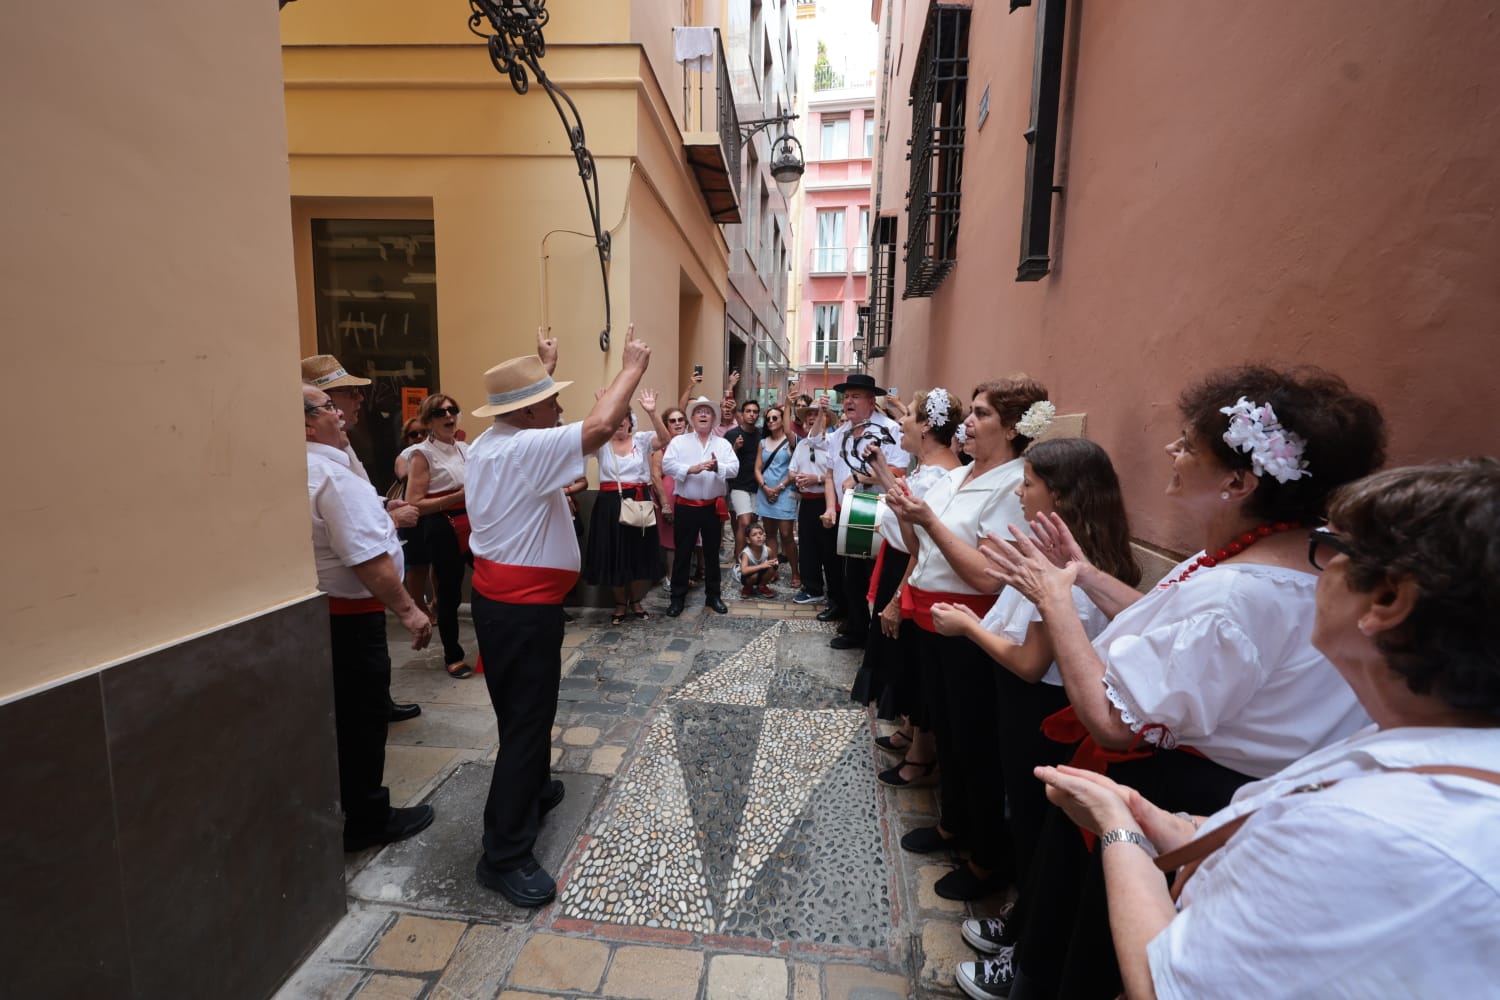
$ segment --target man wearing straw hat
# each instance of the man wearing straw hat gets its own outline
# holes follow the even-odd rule
[[[557,394],[573,382],[552,380],[557,361],[557,342],[538,331],[538,354],[508,360],[484,373],[488,403],[472,414],[495,419],[468,450],[466,489],[473,558],[473,618],[500,741],[484,816],[483,852],[476,867],[477,880],[521,907],[540,907],[555,897],[556,885],[533,855],[542,815],[562,801],[563,784],[549,777],[550,732],[556,715],[564,622],[563,601],[578,579],[582,559],[563,488],[585,473],[586,458],[604,445],[624,416],[649,361],[650,347],[635,338],[633,324],[627,329],[621,369],[582,422],[558,425],[562,410]]]
[[[371,384],[371,380],[350,374],[335,356],[323,354],[301,359],[301,373],[303,384],[321,390],[337,408],[342,418],[347,442],[341,447],[349,459],[349,470],[369,483],[369,474],[347,438],[347,430],[359,422],[364,395],[363,388]],[[396,528],[411,528],[418,522],[417,508],[400,499],[383,501],[387,512]],[[407,721],[421,714],[421,706],[414,703],[396,703],[387,695],[389,722]]]

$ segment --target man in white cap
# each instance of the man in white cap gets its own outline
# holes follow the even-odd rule
[[[430,825],[434,814],[430,805],[391,809],[388,789],[382,786],[391,668],[386,635],[386,609],[393,611],[412,635],[414,650],[427,646],[433,630],[429,619],[410,597],[402,583],[403,560],[400,542],[377,492],[353,470],[344,423],[335,403],[322,390],[303,384],[309,498],[318,586],[328,596],[333,667],[336,736],[346,852],[405,839]]]
[[[301,359],[302,382],[320,390],[336,405],[342,418],[345,437],[344,449],[350,460],[350,471],[370,483],[368,472],[347,438],[348,429],[358,424],[364,398],[363,387],[370,385],[371,380],[354,376],[347,371],[336,357],[324,354]],[[417,508],[401,499],[383,501],[391,519],[397,528],[412,528],[419,519]],[[406,721],[421,714],[421,706],[415,703],[397,704],[387,695],[390,722]]]
[[[718,557],[720,526],[718,507],[725,497],[727,481],[739,472],[739,462],[730,443],[715,433],[716,407],[707,397],[700,396],[688,405],[690,432],[673,437],[665,449],[662,461],[663,473],[674,478],[675,492],[673,529],[676,548],[671,577],[671,594],[668,615],[674,618],[683,612],[688,589],[692,552],[701,544],[704,550],[706,607],[725,615],[728,610],[721,597],[721,575]]]
[[[583,421],[558,426],[562,410],[557,394],[573,382],[552,380],[557,361],[557,342],[538,331],[538,354],[509,360],[484,373],[488,404],[472,412],[478,417],[494,416],[494,424],[477,437],[468,451],[466,489],[474,561],[472,610],[485,678],[497,720],[500,744],[484,813],[483,853],[476,867],[477,880],[521,907],[540,907],[555,897],[555,882],[533,855],[542,815],[560,802],[565,790],[549,773],[550,733],[555,718],[560,680],[565,598],[578,579],[582,559],[563,488],[585,473],[586,459],[604,445],[629,409],[629,403],[649,362],[650,347],[635,338],[633,324],[626,330],[621,369]]]

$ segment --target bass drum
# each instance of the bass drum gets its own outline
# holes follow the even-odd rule
[[[878,526],[886,505],[885,499],[882,494],[849,490],[844,493],[837,531],[837,552],[840,556],[873,559],[878,551],[881,539]]]

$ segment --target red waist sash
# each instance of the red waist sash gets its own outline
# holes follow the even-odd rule
[[[906,599],[909,594],[912,607],[911,616],[918,626],[929,632],[937,632],[931,613],[932,604],[945,603],[960,604],[969,607],[983,618],[998,597],[994,594],[953,593],[929,591],[913,586],[908,582],[903,593],[903,614],[906,608]]]
[[[601,482],[599,488],[601,492],[617,492],[623,494],[628,492],[634,494],[634,498],[638,500],[645,500],[646,483]]]
[[[712,507],[722,502],[722,498],[699,499],[689,498],[678,495],[675,498],[675,503],[680,506],[697,507]]]
[[[524,566],[494,562],[475,556],[472,585],[475,590],[492,600],[504,603],[560,605],[579,578],[579,571],[544,567]]]
[[[330,596],[328,600],[329,614],[334,615],[353,615],[373,613],[382,613],[386,610],[383,602],[375,597],[357,598],[343,598]]]

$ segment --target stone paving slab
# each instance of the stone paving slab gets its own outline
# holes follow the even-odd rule
[[[516,921],[529,920],[533,912],[513,906],[499,894],[477,884],[474,871],[479,856],[483,805],[489,788],[494,765],[483,761],[461,765],[430,800],[437,814],[432,826],[414,838],[384,848],[354,879],[349,892],[358,899],[433,913],[455,914],[470,918]],[[550,871],[557,872],[568,855],[604,783],[594,775],[559,774],[568,792],[563,802],[544,820],[536,850],[537,859]]]

